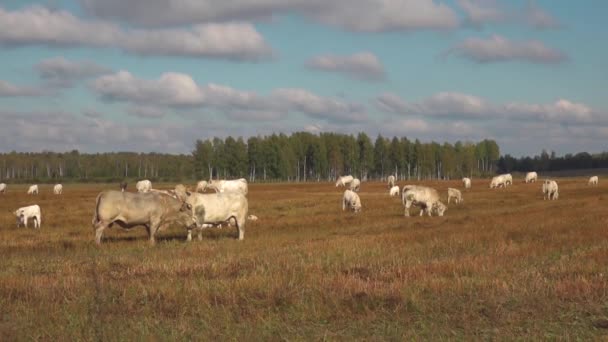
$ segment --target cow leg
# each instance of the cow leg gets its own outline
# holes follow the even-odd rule
[[[187,232],[187,240],[189,243],[192,239],[192,229],[188,229]]]
[[[239,240],[243,240],[244,238],[245,231],[246,215],[244,216],[239,218],[235,218],[238,234],[238,238]]]
[[[411,202],[407,201],[406,202],[406,203],[404,211],[404,216],[410,217],[408,216],[410,216],[409,211],[410,205],[411,207]]]

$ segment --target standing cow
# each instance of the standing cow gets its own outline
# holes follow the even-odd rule
[[[62,184],[56,184],[53,188],[53,193],[56,195],[61,195],[63,190],[63,188]]]
[[[216,193],[233,192],[238,192],[244,195],[248,195],[248,184],[246,179],[242,178],[234,180],[212,180],[208,183],[206,188],[213,189]]]
[[[388,179],[388,187],[389,189],[395,186],[395,183],[396,179],[394,175],[389,175],[387,181]]]
[[[361,182],[358,178],[354,178],[352,182],[350,184],[350,188],[352,191],[359,192],[360,190]]]
[[[558,183],[553,180],[545,180],[542,186],[543,198],[546,199],[553,200],[557,200],[559,196],[558,189]]]
[[[343,195],[342,204],[342,209],[343,211],[347,209],[347,208],[352,211],[356,213],[360,212],[362,208],[361,201],[358,195],[358,194],[351,190],[347,189],[344,193]]]
[[[598,185],[598,180],[599,182],[598,176],[593,176],[589,178],[588,185]]]
[[[148,180],[141,180],[136,183],[136,190],[141,193],[145,193],[150,191],[152,188],[152,183]]]
[[[402,198],[402,202],[405,208],[404,215],[410,217],[409,210],[412,205],[417,206],[421,208],[420,215],[421,217],[425,211],[428,216],[432,216],[432,212],[436,212],[438,216],[443,216],[447,208],[439,199],[439,194],[435,189],[424,186],[411,186],[406,185],[403,189]]]
[[[95,211],[92,222],[95,232],[95,241],[99,246],[104,230],[116,224],[125,229],[132,228],[136,226],[143,226],[147,229],[150,243],[154,245],[156,232],[174,223],[189,227],[197,223],[192,215],[190,206],[178,197],[159,192],[133,193],[110,190],[101,192],[97,197]]]
[[[229,223],[232,219],[235,223],[238,231],[238,239],[243,241],[245,231],[246,221],[248,214],[248,201],[245,195],[241,192],[228,192],[208,194],[194,193],[176,190],[177,195],[187,203],[197,223],[196,226],[192,226],[188,227],[188,241],[191,241],[191,231],[195,228],[199,229],[199,240],[201,236],[200,230],[219,225],[223,223]]]
[[[460,190],[453,188],[448,188],[448,198],[447,203],[450,204],[450,200],[453,199],[456,201],[454,202],[458,204],[461,203],[463,200],[462,195]]]
[[[7,186],[5,183],[0,183],[0,193],[4,194],[6,192]]]
[[[471,180],[472,179],[465,177],[462,179],[463,185],[464,186],[466,190],[467,189],[471,188]]]
[[[525,177],[525,183],[529,183],[536,182],[538,177],[538,176],[537,172],[528,172]]]
[[[30,206],[18,208],[14,213],[17,220],[17,228],[21,227],[22,225],[27,228],[28,220],[33,217],[34,223],[34,228],[41,228],[41,211],[39,205],[32,205]]]
[[[393,186],[389,191],[389,196],[394,197],[394,196],[398,196],[400,194],[400,190],[399,186]]]
[[[346,186],[351,183],[354,179],[353,176],[349,175],[345,176],[338,177],[338,178],[335,185],[337,187],[342,186]]]
[[[35,185],[31,185],[28,189],[27,194],[36,194],[36,196],[39,192],[38,186],[36,183]]]

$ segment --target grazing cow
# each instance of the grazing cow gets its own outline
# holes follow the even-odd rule
[[[22,226],[27,227],[28,220],[33,217],[34,223],[34,228],[41,228],[41,213],[39,205],[32,205],[30,206],[22,207],[18,209],[14,212],[17,220],[17,226],[18,228]]]
[[[402,202],[405,208],[404,215],[406,216],[410,216],[409,209],[412,205],[417,206],[421,208],[420,215],[421,217],[425,211],[428,216],[432,216],[432,212],[436,212],[438,216],[443,216],[447,208],[439,199],[440,198],[438,192],[432,188],[424,186],[415,186],[407,185],[403,187]]]
[[[248,195],[248,184],[246,179],[241,178],[236,180],[212,180],[208,183],[206,188],[212,189],[217,193],[232,192],[236,192],[241,193],[244,195]]]
[[[243,240],[245,231],[246,221],[248,214],[248,201],[246,195],[240,192],[228,192],[208,194],[192,193],[183,191],[178,192],[176,188],[177,196],[190,206],[192,214],[198,225],[188,227],[188,236],[187,240],[191,242],[192,229],[199,229],[199,239],[201,239],[201,231],[207,228],[216,226],[234,220],[237,228],[239,240]]]
[[[161,192],[133,193],[108,190],[100,193],[97,197],[95,211],[92,222],[95,232],[95,242],[100,245],[104,229],[111,227],[116,224],[125,229],[129,229],[138,226],[143,226],[147,229],[150,243],[154,245],[156,232],[174,223],[188,227],[196,225],[196,221],[192,214],[190,206],[182,200]]]
[[[126,191],[127,187],[127,182],[124,181],[120,183],[120,187],[121,191],[122,192]]]
[[[513,181],[512,175],[509,172],[508,174],[504,174],[505,180],[506,185],[512,185]]]
[[[588,185],[598,185],[598,180],[599,182],[598,176],[593,176],[589,178]]]
[[[353,191],[358,192],[360,191],[360,187],[361,183],[359,179],[358,178],[354,178],[352,182],[350,184],[350,189]]]
[[[208,182],[203,180],[197,183],[196,190],[194,191],[201,193],[205,192],[206,189],[208,185]]]
[[[344,193],[343,196],[342,205],[342,209],[343,211],[347,209],[347,208],[352,211],[356,213],[360,212],[362,208],[361,202],[359,197],[358,194],[351,190],[347,189]]]
[[[463,201],[462,195],[460,190],[453,188],[448,188],[448,199],[447,201],[449,205],[452,198],[455,199],[455,203],[459,204],[460,203]]]
[[[503,175],[505,174],[493,177],[489,186],[491,188],[506,187],[508,184],[508,179],[507,175]]]
[[[525,183],[529,183],[536,182],[538,177],[537,172],[528,172],[525,177]]]
[[[337,179],[336,184],[335,186],[337,187],[341,186],[345,186],[349,184],[354,180],[353,176],[349,175],[345,176],[342,176]]]
[[[471,188],[471,179],[466,177],[465,177],[462,179],[464,187],[467,189]]]
[[[389,191],[389,196],[394,197],[394,196],[398,196],[400,194],[400,190],[399,186],[393,186]]]
[[[4,193],[3,194],[6,192],[7,186],[5,183],[0,183],[0,193]]]
[[[145,193],[150,191],[152,188],[152,183],[148,180],[141,180],[136,183],[136,190],[141,193]]]
[[[394,185],[395,187],[395,182],[396,180],[394,175],[389,175],[387,179],[388,181],[388,187],[389,189],[393,187]]]
[[[53,193],[56,195],[61,195],[63,190],[63,188],[62,184],[56,184],[53,189]]]
[[[28,189],[27,194],[36,194],[36,196],[39,192],[38,185],[31,185]]]
[[[558,183],[553,180],[545,180],[542,186],[543,198],[546,199],[553,200],[557,200],[559,195],[558,192]]]

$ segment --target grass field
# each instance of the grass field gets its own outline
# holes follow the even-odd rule
[[[519,179],[508,189],[489,190],[487,180],[473,180],[473,189],[463,190],[464,204],[450,205],[445,217],[403,217],[403,205],[395,198],[390,198],[384,183],[363,183],[360,195],[364,211],[357,215],[340,211],[342,190],[329,183],[250,185],[249,210],[261,220],[248,223],[244,241],[237,241],[235,227],[205,231],[203,241],[185,242],[186,231],[177,227],[159,233],[157,246],[149,246],[145,228],[107,230],[100,248],[93,243],[92,219],[95,197],[100,190],[118,185],[64,185],[64,196],[52,196],[51,186],[41,186],[40,196],[26,196],[27,185],[10,185],[8,193],[0,196],[0,341],[33,340],[257,340],[284,340],[535,339],[607,339],[608,331],[608,181],[590,188],[583,177],[558,179],[561,194],[558,201],[543,201],[539,183],[526,185]],[[12,213],[17,207],[36,203],[42,207],[42,230],[17,228]],[[462,188],[459,181],[423,182],[440,190],[445,198],[447,186]]]

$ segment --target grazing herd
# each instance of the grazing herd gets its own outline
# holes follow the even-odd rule
[[[192,240],[192,230],[198,231],[199,241],[205,228],[220,227],[224,224],[236,226],[238,240],[244,240],[246,221],[256,221],[259,217],[249,214],[248,191],[248,182],[242,178],[234,180],[214,180],[198,182],[193,193],[181,184],[177,185],[174,190],[163,190],[153,189],[150,180],[142,180],[136,183],[136,192],[127,192],[127,182],[120,182],[120,190],[106,190],[97,195],[92,223],[94,228],[96,244],[100,244],[105,230],[115,225],[127,229],[137,226],[144,226],[147,230],[150,243],[154,245],[156,233],[172,224],[178,224],[186,228],[188,241]],[[405,185],[401,190],[396,183],[396,177],[392,175],[386,178],[390,197],[401,196],[405,216],[410,216],[410,208],[414,206],[420,209],[419,215],[444,216],[447,206],[441,202],[439,192],[431,187],[416,185]],[[335,187],[347,187],[342,196],[342,209],[358,213],[362,211],[362,204],[358,193],[361,189],[361,181],[348,174],[337,178]],[[41,207],[35,204],[17,209],[14,213],[18,227],[27,226],[30,220],[38,230],[41,226]],[[543,200],[557,200],[559,196],[559,187],[555,180],[544,180],[542,184]],[[511,174],[502,174],[492,178],[489,185],[490,189],[513,186],[513,178]],[[464,200],[462,192],[455,188],[447,188],[447,203],[461,204]],[[529,171],[525,176],[524,183],[532,183],[538,181],[538,173]],[[35,184],[28,187],[27,194],[34,195],[39,194],[39,186]],[[60,195],[64,192],[62,184],[55,184],[53,188],[53,194]],[[465,189],[471,189],[471,179],[466,177],[461,180]],[[588,185],[598,185],[598,176],[589,177]],[[0,194],[6,193],[8,184],[0,183]],[[214,190],[214,193],[203,193],[208,189]]]

